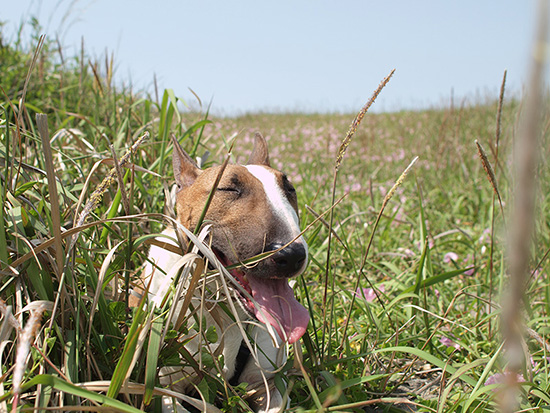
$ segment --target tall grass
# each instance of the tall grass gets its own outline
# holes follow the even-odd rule
[[[112,56],[101,62],[89,60],[84,50],[74,59],[61,58],[59,49],[46,39],[39,50],[37,34],[26,47],[23,40],[13,41],[0,51],[0,179],[2,183],[0,218],[0,339],[0,411],[62,407],[68,411],[109,409],[128,412],[154,408],[159,394],[173,394],[158,387],[157,371],[162,366],[180,363],[180,354],[197,372],[196,395],[180,396],[200,410],[247,411],[247,387],[227,384],[216,374],[224,361],[206,350],[193,359],[177,339],[185,336],[187,323],[179,319],[179,329],[168,326],[170,304],[176,287],[158,309],[147,308],[144,302],[129,307],[129,289],[136,284],[149,245],[174,212],[160,213],[170,199],[172,134],[193,157],[202,157],[205,165],[223,162],[234,137],[233,158],[244,163],[257,130],[269,138],[271,162],[291,176],[299,195],[302,223],[310,250],[310,264],[295,286],[298,297],[311,313],[310,327],[277,380],[288,381],[292,410],[363,411],[373,405],[388,411],[468,412],[497,410],[507,366],[500,335],[495,331],[502,311],[499,299],[506,283],[504,216],[495,212],[494,192],[497,186],[505,215],[511,202],[510,151],[516,137],[516,125],[522,102],[497,97],[489,105],[464,102],[461,106],[422,111],[367,115],[357,129],[334,182],[333,168],[353,115],[249,115],[231,119],[214,119],[207,111],[180,113],[176,95],[168,89],[156,99],[115,82]],[[519,409],[534,411],[550,408],[548,324],[550,285],[547,275],[547,254],[550,243],[549,218],[548,127],[542,131],[534,247],[528,265],[533,274],[526,288],[527,334],[522,348],[528,355],[520,366]],[[192,250],[181,263],[183,276],[196,285],[202,284],[201,258]],[[201,331],[205,343],[216,342],[219,331]],[[332,208],[334,199],[342,199],[333,209],[331,223],[318,217]],[[325,288],[332,302],[328,307],[324,298]],[[541,124],[548,126],[547,110]],[[414,168],[406,167],[418,155]]]

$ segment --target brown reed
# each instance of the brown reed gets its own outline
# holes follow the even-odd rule
[[[43,48],[46,37],[45,35],[40,35],[37,46],[35,49],[27,74],[24,85],[22,94],[19,103],[19,118],[20,126],[25,125],[25,113],[28,117],[28,112],[26,111],[26,107],[24,103],[26,98],[27,90],[30,80],[31,74],[33,71],[39,56]],[[26,120],[28,120],[30,124],[30,119]]]

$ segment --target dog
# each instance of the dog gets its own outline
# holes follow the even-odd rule
[[[300,231],[296,191],[285,174],[271,167],[266,140],[257,133],[247,165],[227,164],[216,188],[213,187],[222,166],[216,166],[201,170],[175,139],[172,163],[177,187],[176,206],[177,222],[191,231],[195,229],[210,193],[215,190],[203,221],[210,224],[211,249],[224,266],[242,263],[252,257],[269,252],[273,253],[257,263],[230,270],[234,282],[239,283],[230,288],[229,297],[226,292],[220,292],[219,279],[210,278],[208,289],[216,291],[216,299],[210,299],[201,314],[203,331],[215,326],[218,335],[216,342],[207,342],[190,324],[185,346],[188,352],[196,358],[207,345],[211,354],[223,354],[223,378],[230,383],[248,383],[247,389],[256,389],[249,402],[256,412],[277,412],[288,406],[289,400],[274,387],[272,379],[286,362],[286,345],[298,341],[305,332],[309,321],[309,312],[295,298],[288,280],[302,273],[308,264],[308,247]],[[143,277],[144,286],[149,284],[148,297],[157,302],[167,293],[170,282],[170,270],[182,256],[152,244]],[[181,393],[187,392],[197,380],[197,371],[189,367],[169,366],[160,369],[160,384]],[[236,314],[231,316],[221,308],[220,302],[226,303],[233,298],[236,303]],[[164,397],[163,411],[181,410],[171,399]],[[176,233],[169,227],[162,234],[172,239],[169,243],[176,245]],[[201,293],[195,293],[193,309],[200,308]],[[198,318],[188,317],[192,321]]]

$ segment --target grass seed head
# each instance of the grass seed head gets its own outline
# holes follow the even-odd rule
[[[498,198],[501,207],[502,209],[502,202],[500,194],[497,183],[496,177],[493,169],[489,161],[486,153],[484,149],[480,143],[476,139],[474,144],[476,144],[479,156],[481,160],[483,168],[485,171],[488,179],[494,191]]]
[[[100,201],[103,195],[107,190],[110,185],[114,183],[117,179],[116,167],[113,167],[107,176],[103,180],[91,196],[80,215],[78,220],[76,226],[82,225],[88,215]],[[125,166],[128,162],[131,156],[144,141],[148,139],[150,133],[146,132],[140,137],[136,141],[126,152],[120,159],[118,163],[119,168]]]
[[[339,149],[335,165],[335,169],[338,170],[340,166],[346,151],[358,127],[365,115],[376,99],[379,94],[389,81],[393,75],[396,69],[393,69],[388,76],[384,78],[375,91],[367,103],[363,107],[357,115],[351,124],[346,136],[342,142]]]

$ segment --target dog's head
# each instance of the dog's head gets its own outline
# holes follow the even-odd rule
[[[263,322],[272,325],[283,339],[291,343],[297,341],[304,333],[309,321],[308,311],[297,302],[287,280],[301,273],[306,268],[308,252],[306,243],[300,233],[296,192],[285,174],[270,167],[267,145],[263,137],[257,133],[254,148],[247,165],[227,165],[220,180],[206,214],[205,221],[212,224],[212,248],[224,265],[239,263],[264,252],[276,251],[267,258],[251,266],[233,270],[232,274],[253,297],[255,303],[242,295],[240,297],[247,311]],[[178,219],[185,227],[193,230],[197,224],[220,170],[219,166],[201,170],[174,139],[173,167],[178,190],[176,203]]]

